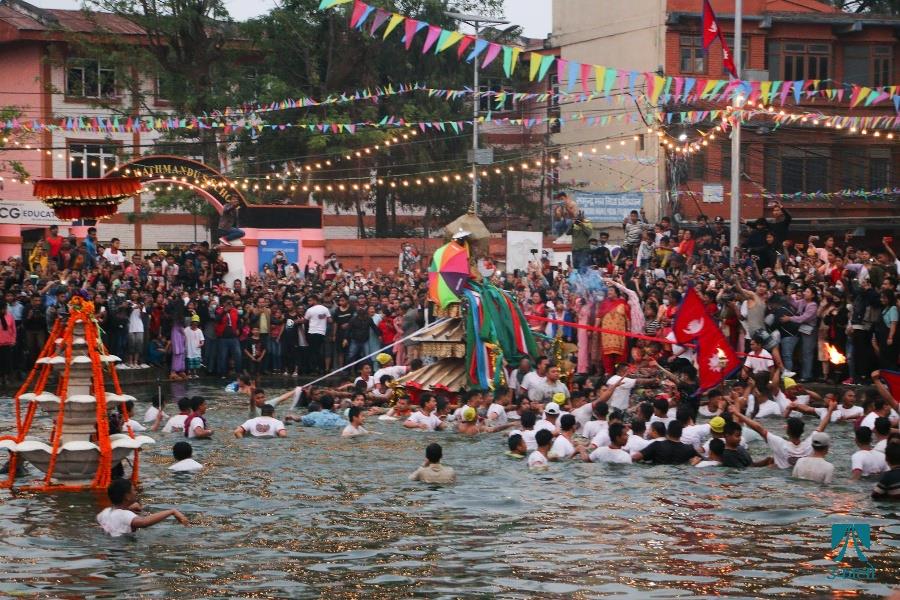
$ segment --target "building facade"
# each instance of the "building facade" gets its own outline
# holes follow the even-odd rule
[[[797,220],[797,226],[840,228],[885,225],[884,217],[896,213],[896,198],[873,194],[867,197],[835,195],[845,189],[873,191],[896,187],[900,156],[899,131],[890,139],[884,130],[877,136],[847,129],[835,130],[814,126],[811,121],[777,125],[765,119],[744,124],[741,141],[741,219],[754,219],[766,214],[769,202],[763,195],[776,193]],[[814,0],[743,0],[742,78],[749,80],[820,80],[820,87],[844,87],[843,101],[803,97],[798,105],[790,96],[782,109],[791,113],[818,111],[825,115],[896,116],[895,108],[890,101],[871,106],[850,107],[852,84],[872,88],[894,85],[900,78],[899,17],[842,13],[831,6]],[[637,0],[621,3],[560,0],[554,3],[554,44],[560,47],[561,57],[665,75],[709,79],[728,79],[718,40],[705,52],[702,47],[701,0]],[[645,196],[645,205],[692,222],[699,215],[730,217],[731,140],[716,129],[717,121],[680,125],[677,121],[664,127],[670,138],[707,141],[700,151],[686,154],[661,146],[648,135],[643,147],[658,158],[656,165],[639,165],[624,173],[606,175],[603,168],[578,168],[573,178],[591,181],[594,190],[602,191],[655,182],[659,190]],[[711,0],[721,27],[734,52],[734,0]],[[663,111],[725,110],[727,103],[668,103],[655,107]],[[588,129],[574,123],[555,138],[563,141],[591,138]],[[835,194],[826,199],[791,196],[818,192]],[[627,128],[602,132],[610,139],[628,132]]]
[[[32,130],[34,122],[60,124],[72,120],[146,114],[147,107],[138,106],[139,97],[156,114],[166,111],[167,101],[160,95],[158,78],[153,74],[123,73],[101,59],[86,55],[73,40],[85,39],[102,48],[103,41],[114,37],[116,43],[143,43],[144,33],[137,25],[116,15],[69,10],[41,9],[18,0],[0,0],[0,63],[3,67],[3,81],[0,85],[0,107],[21,124]],[[84,178],[104,176],[110,169],[136,156],[151,153],[159,135],[155,132],[126,133],[53,130],[34,133],[21,129],[4,132],[6,140],[0,152],[0,256],[19,255],[22,247],[40,239],[47,224],[58,223],[63,234],[74,224],[56,220],[49,209],[32,195],[32,184],[19,182],[9,167],[13,160],[21,164],[30,178]],[[100,240],[118,237],[126,249],[152,249],[189,240],[209,240],[209,231],[191,215],[178,212],[149,215],[140,215],[152,196],[148,193],[120,204],[119,214],[97,223]],[[124,84],[126,78],[140,81],[141,95],[132,95]]]

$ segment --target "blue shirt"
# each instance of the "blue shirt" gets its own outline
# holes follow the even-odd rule
[[[308,427],[331,428],[345,427],[349,423],[344,418],[329,410],[321,410],[302,416],[301,421],[302,425]]]

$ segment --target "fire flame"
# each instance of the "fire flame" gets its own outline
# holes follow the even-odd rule
[[[825,343],[825,349],[829,357],[829,362],[835,365],[840,365],[846,363],[846,357],[837,350],[835,346]]]

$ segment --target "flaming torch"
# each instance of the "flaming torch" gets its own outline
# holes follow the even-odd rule
[[[846,357],[838,351],[836,347],[828,343],[825,343],[824,346],[829,358],[829,362],[835,366],[845,364],[846,362]]]

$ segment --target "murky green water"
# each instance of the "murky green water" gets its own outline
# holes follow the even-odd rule
[[[542,474],[529,473],[523,464],[503,457],[503,435],[466,440],[452,434],[404,431],[398,424],[367,423],[385,435],[343,441],[336,432],[290,428],[290,437],[278,440],[234,439],[229,432],[246,417],[243,401],[207,386],[189,385],[186,392],[206,394],[212,399],[208,422],[216,431],[215,441],[195,443],[195,458],[207,466],[200,475],[173,475],[166,470],[173,437],[157,432],[158,445],[142,459],[143,503],[153,509],[178,506],[194,523],[187,529],[172,521],[139,532],[133,539],[107,537],[93,519],[100,506],[92,495],[0,495],[0,594],[48,597],[330,597],[391,598],[425,595],[432,597],[675,597],[720,595],[793,598],[836,593],[870,598],[887,593],[900,582],[900,508],[876,504],[867,497],[872,482],[849,482],[850,426],[832,427],[837,484],[827,488],[790,480],[785,473],[766,469],[740,472],[673,467],[607,467],[590,464],[557,464]],[[875,582],[828,580],[831,524],[860,521],[872,525],[873,548],[867,554],[878,571]],[[433,440],[444,444],[445,462],[458,470],[459,484],[442,489],[409,482],[406,477],[422,460],[424,446]],[[4,431],[12,430],[9,404],[5,401],[0,416]],[[762,445],[753,446],[754,457],[765,455]]]

